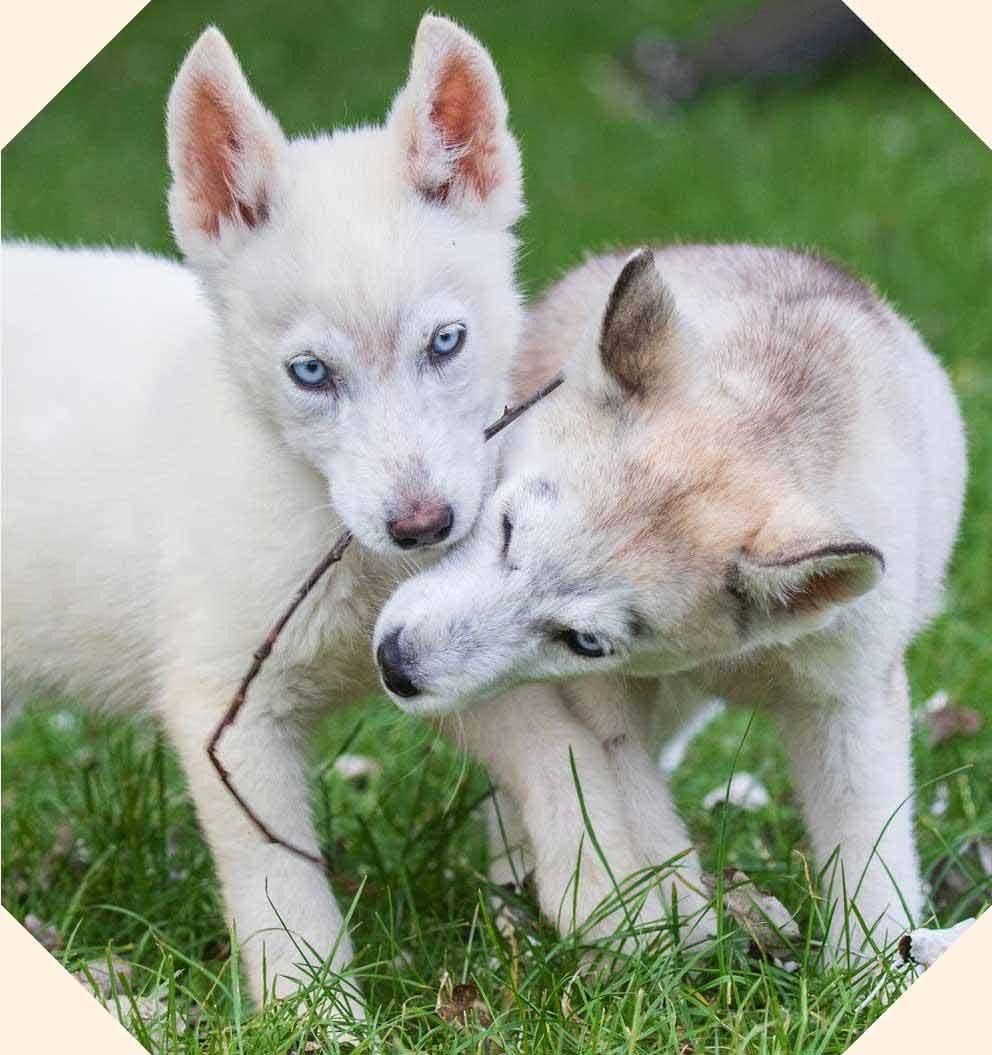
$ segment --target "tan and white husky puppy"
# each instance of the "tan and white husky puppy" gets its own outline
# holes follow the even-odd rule
[[[622,809],[600,834],[607,852],[628,861],[632,842],[646,864],[668,861],[690,845],[648,748],[653,727],[670,727],[712,697],[770,710],[781,724],[813,847],[836,896],[858,905],[849,921],[857,948],[868,930],[879,942],[920,915],[924,905],[913,834],[909,693],[904,662],[907,646],[940,604],[942,580],[958,528],[966,468],[962,421],[946,375],[912,328],[865,285],[813,255],[746,246],[683,247],[592,259],[558,284],[530,315],[522,360],[532,367],[570,353],[567,383],[521,422],[508,450],[506,473],[471,539],[433,568],[406,581],[383,609],[374,635],[385,684],[399,705],[412,713],[445,713],[531,680],[562,680],[557,734],[580,745],[579,777],[614,774]],[[517,689],[513,707],[501,702],[499,735],[477,719],[486,703],[461,715],[468,745],[486,761],[537,850],[537,877],[560,891],[564,876],[554,873],[552,839],[573,839],[563,827],[534,831],[532,793],[513,756],[530,752],[550,708],[545,700],[531,714],[526,690]],[[698,878],[698,864],[690,854],[682,864],[686,878]],[[838,911],[831,930],[839,939],[846,911]],[[610,889],[585,893],[586,908]],[[558,779],[573,781],[565,761]]]
[[[408,81],[383,124],[288,140],[251,91],[228,43],[215,28],[203,33],[177,75],[167,111],[171,222],[187,266],[138,253],[8,246],[4,253],[4,655],[6,687],[37,680],[105,706],[147,705],[159,715],[180,755],[238,933],[253,994],[293,992],[304,960],[343,965],[351,951],[322,870],[261,838],[221,785],[204,752],[258,642],[319,558],[347,526],[358,541],[297,613],[221,746],[236,785],[271,829],[309,852],[317,850],[305,778],[303,720],[316,709],[366,693],[377,684],[367,641],[378,603],[412,561],[406,551],[447,545],[467,534],[494,483],[497,443],[484,444],[483,429],[504,407],[520,321],[513,226],[523,210],[520,159],[496,70],[483,46],[452,23],[429,15],[419,24]]]

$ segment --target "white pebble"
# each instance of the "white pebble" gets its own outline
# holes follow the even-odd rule
[[[729,783],[718,786],[708,793],[703,800],[703,808],[710,810],[725,802],[746,810],[756,810],[768,805],[770,799],[768,791],[760,780],[749,772],[739,772],[734,774]]]
[[[379,774],[382,768],[380,763],[366,756],[345,753],[339,756],[335,761],[333,767],[334,772],[344,779],[350,781],[355,781],[371,779]]]

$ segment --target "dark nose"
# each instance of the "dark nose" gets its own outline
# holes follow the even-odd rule
[[[445,503],[429,503],[416,506],[413,511],[399,518],[388,521],[387,526],[390,536],[401,548],[409,549],[437,544],[445,539],[450,533],[454,519],[452,507]]]
[[[378,646],[376,657],[383,682],[388,690],[397,696],[408,698],[416,697],[420,691],[405,671],[405,659],[399,645],[400,629],[386,635]]]

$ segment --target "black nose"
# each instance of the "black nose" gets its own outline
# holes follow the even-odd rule
[[[382,679],[387,689],[395,695],[405,698],[411,698],[419,695],[419,690],[404,669],[405,659],[399,645],[400,630],[396,630],[384,637],[377,649],[376,656]]]
[[[433,545],[441,542],[448,536],[452,528],[454,516],[451,506],[445,503],[436,502],[417,505],[410,513],[387,522],[387,528],[391,537],[401,548],[408,549]]]

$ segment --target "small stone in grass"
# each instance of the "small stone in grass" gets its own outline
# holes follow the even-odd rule
[[[973,709],[951,701],[947,693],[941,690],[929,698],[923,706],[922,719],[928,731],[928,742],[931,747],[957,736],[974,736],[982,726],[982,716]]]
[[[380,763],[371,758],[361,755],[344,753],[338,756],[333,765],[334,772],[345,780],[357,784],[365,784],[381,773],[382,767]]]
[[[133,1017],[138,1018],[155,1033],[161,1031],[168,1008],[168,986],[164,983],[151,995],[137,995],[130,991],[132,975],[132,965],[117,956],[111,956],[109,962],[105,959],[94,960],[87,963],[84,968],[74,973],[74,977],[127,1029]],[[177,1017],[173,1025],[177,1034],[184,1034],[187,1024],[184,1019]]]
[[[934,816],[943,816],[946,812],[949,805],[949,789],[946,782],[941,782],[936,786],[933,800],[930,807],[930,813]]]
[[[49,720],[52,727],[59,731],[71,731],[76,729],[79,724],[79,719],[75,714],[67,710],[61,709],[52,713]]]
[[[23,921],[23,926],[47,951],[52,952],[62,948],[62,939],[54,926],[44,924],[36,915],[28,914]]]
[[[56,878],[68,871],[76,874],[80,872],[89,858],[88,850],[81,840],[77,840],[74,830],[67,824],[61,824],[56,828],[50,844],[38,864],[35,882],[41,890],[50,890]]]
[[[96,996],[106,998],[111,997],[116,990],[120,990],[122,980],[129,982],[132,976],[132,967],[128,962],[115,955],[108,959],[99,959],[88,962],[83,969],[75,972],[76,979]]]
[[[794,943],[800,940],[799,927],[792,915],[779,900],[772,895],[759,889],[743,872],[732,868],[725,871],[724,904],[730,913],[743,927],[759,950],[769,955],[783,957],[793,949]]]
[[[985,875],[992,876],[992,842],[984,840],[978,840],[975,845],[979,864]]]
[[[975,918],[969,918],[947,929],[920,928],[905,934],[900,940],[898,947],[899,954],[904,962],[929,967],[968,929],[975,923]]]
[[[738,772],[733,775],[729,782],[716,787],[703,798],[703,809],[711,810],[724,803],[750,811],[762,808],[770,802],[769,793],[761,781],[749,772]]]

